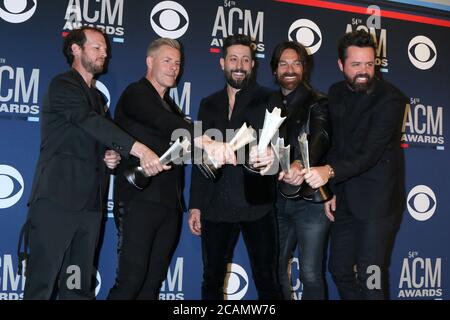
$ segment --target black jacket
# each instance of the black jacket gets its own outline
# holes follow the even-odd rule
[[[118,125],[136,139],[149,147],[160,157],[169,148],[173,132],[177,129],[183,128],[192,133],[192,125],[184,119],[184,115],[166,92],[164,100],[171,109],[166,109],[160,96],[148,79],[142,78],[137,82],[130,84],[121,95],[115,110],[115,120]],[[171,208],[182,209],[182,188],[184,173],[184,168],[180,165],[173,165],[170,170],[162,172],[151,178],[151,182],[148,187],[143,190],[138,190],[128,183],[124,177],[123,172],[127,168],[139,165],[139,159],[132,157],[128,159],[123,159],[117,169],[114,193],[115,202],[136,200],[156,203]]]
[[[217,182],[212,182],[204,178],[195,165],[192,170],[189,207],[201,210],[203,218],[213,221],[221,221],[234,222],[258,219],[272,210],[275,197],[275,176],[263,176],[251,174],[241,165],[234,166],[226,164],[222,169],[222,175]],[[256,84],[252,84],[237,93],[233,112],[230,121],[228,118],[229,102],[226,88],[219,91],[203,99],[199,109],[198,120],[202,121],[203,132],[211,128],[218,128],[225,138],[226,129],[239,129],[244,122],[257,130],[262,128],[266,109],[272,110],[275,106],[270,104],[271,91]]]
[[[107,169],[103,161],[105,147],[116,150],[124,157],[128,156],[135,139],[121,130],[111,121],[105,118],[105,112],[102,106],[99,94],[94,89],[90,89],[77,71],[72,70],[55,77],[51,82],[44,98],[41,116],[41,134],[40,153],[36,169],[29,201],[30,205],[38,199],[43,198],[49,199],[68,209],[78,211],[84,209],[92,201],[98,201],[97,205],[100,206],[101,196],[107,188],[106,181]]]
[[[400,145],[402,121],[406,102],[404,96],[395,88],[385,81],[375,80],[373,87],[366,93],[357,93],[350,90],[345,82],[339,82],[330,87],[329,96],[330,115],[332,128],[332,146],[327,156],[327,161],[335,170],[335,178],[331,181],[335,186],[335,192],[339,206],[340,201],[345,198],[349,208],[356,217],[362,219],[368,219],[400,213],[403,201],[403,173],[404,169],[403,154]]]
[[[296,89],[283,99],[287,99],[287,106],[286,110],[287,118],[280,130],[280,134],[286,137],[285,144],[289,144],[291,148],[291,162],[297,159],[301,160],[300,148],[298,138],[301,134],[306,133],[308,134],[310,165],[314,166],[318,165],[330,147],[330,128],[329,121],[328,100],[326,96],[308,86],[307,84],[301,83]],[[282,94],[278,93],[279,97]]]

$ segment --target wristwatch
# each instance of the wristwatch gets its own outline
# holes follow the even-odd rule
[[[327,165],[328,169],[329,179],[331,179],[335,177],[335,173],[333,167],[332,167],[329,165]]]

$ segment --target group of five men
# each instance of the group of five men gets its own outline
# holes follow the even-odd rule
[[[226,87],[201,100],[198,116],[203,132],[196,133],[191,123],[169,96],[169,89],[176,85],[182,61],[180,44],[174,39],[159,38],[148,46],[145,76],[125,89],[116,105],[114,122],[105,115],[94,77],[103,71],[108,50],[104,34],[96,28],[84,27],[69,33],[64,42],[64,53],[72,70],[53,78],[44,100],[41,118],[41,148],[29,203],[30,209],[23,231],[29,244],[26,269],[25,299],[93,299],[92,276],[103,211],[107,178],[113,169],[116,176],[114,191],[114,212],[118,228],[118,268],[116,282],[108,294],[108,299],[157,299],[180,233],[183,208],[183,166],[161,164],[159,158],[169,146],[174,131],[181,128],[189,131],[193,147],[201,149],[222,168],[218,181],[206,180],[196,166],[192,166],[188,224],[192,233],[201,236],[203,267],[202,299],[223,300],[225,278],[236,240],[241,231],[246,246],[259,299],[291,299],[291,287],[288,270],[289,261],[297,244],[301,253],[300,272],[304,299],[326,299],[326,288],[323,269],[330,225],[331,231],[329,267],[342,299],[385,299],[389,249],[395,230],[396,219],[402,211],[400,132],[404,105],[401,92],[375,76],[375,43],[369,34],[359,31],[347,34],[340,40],[338,64],[346,79],[330,87],[328,98],[309,86],[310,57],[302,44],[282,41],[274,50],[270,66],[281,90],[275,92],[258,85],[254,78],[255,55],[250,37],[239,34],[225,38],[220,65],[226,77]],[[224,137],[229,129],[237,130],[245,123],[256,129],[262,129],[266,110],[280,107],[286,119],[279,132],[291,146],[290,170],[271,175],[256,174],[237,164],[236,156],[229,143],[216,140],[206,134],[208,129],[217,129]],[[290,198],[277,191],[282,184],[318,189],[329,183],[335,195],[322,204],[299,197]],[[124,171],[139,164],[152,182],[143,190],[138,190],[126,181]],[[276,163],[273,150],[269,147],[262,153],[251,153],[249,163],[265,172]],[[304,133],[308,135],[311,170],[304,168],[297,138]],[[69,285],[67,269],[74,266],[82,272],[79,285]],[[367,284],[370,266],[378,266],[381,279],[374,287]]]

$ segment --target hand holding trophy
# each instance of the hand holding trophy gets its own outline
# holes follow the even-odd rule
[[[246,123],[244,123],[230,142],[228,143],[233,151],[236,152],[241,148],[255,140],[256,140],[255,133],[254,129],[250,125],[248,128]],[[206,178],[211,180],[216,181],[220,175],[220,171],[219,170],[220,166],[214,158],[209,155],[205,152],[203,155],[201,163],[197,164],[198,167],[201,172]]]
[[[175,141],[170,147],[159,159],[161,165],[166,165],[173,162],[181,161],[187,153],[190,153],[190,149],[191,145],[188,139],[183,137]],[[147,187],[150,182],[150,177],[146,175],[142,167],[141,166],[137,166],[128,169],[123,172],[128,182],[136,188],[142,190]]]
[[[270,112],[266,110],[263,127],[260,136],[258,144],[256,150],[258,155],[264,154],[272,139],[285,119],[287,117],[281,117],[281,109],[276,107]],[[260,173],[262,169],[255,167],[250,161],[244,165],[248,171],[256,173]]]
[[[279,137],[276,142],[276,144],[272,144],[272,147],[279,162],[281,169],[286,175],[291,172],[290,153],[290,145],[284,147],[284,138]],[[279,181],[278,188],[282,196],[288,199],[295,199],[301,197],[299,192],[301,189],[301,185],[293,185],[283,181]]]
[[[321,203],[329,200],[333,197],[333,193],[330,189],[328,184],[323,185],[323,186],[316,189],[311,188],[305,181],[301,187],[300,194],[305,200],[310,201],[316,203]],[[310,172],[309,147],[306,133],[303,133],[298,139],[300,147],[300,151],[302,158],[303,166],[308,173]]]

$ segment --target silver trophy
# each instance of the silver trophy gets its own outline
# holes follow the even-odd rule
[[[333,197],[333,193],[330,189],[328,184],[325,185],[316,189],[311,188],[305,181],[301,186],[300,194],[305,200],[310,201],[316,203],[321,203],[329,200]],[[309,174],[310,171],[309,145],[306,132],[298,137],[302,161],[303,166]]]
[[[279,162],[282,170],[287,175],[290,171],[290,146],[284,146],[284,138],[277,137],[276,145],[272,143],[272,147]],[[279,181],[278,186],[279,191],[283,197],[290,199],[294,199],[300,197],[299,192],[302,186],[297,186],[289,184],[283,181]]]
[[[171,162],[175,164],[182,161],[186,155],[186,154],[190,153],[190,149],[191,145],[188,139],[183,137],[175,141],[170,147],[159,159],[161,165],[166,165]],[[146,188],[150,182],[150,177],[146,175],[142,167],[138,166],[135,166],[124,171],[124,175],[129,183],[139,190],[142,190]]]
[[[233,138],[230,140],[229,144],[234,152],[238,151],[240,149],[246,145],[256,140],[256,134],[254,130],[250,125],[248,128],[246,123],[244,123]],[[209,157],[207,153],[203,151],[203,157],[201,163],[197,165],[202,174],[208,179],[215,181],[220,177],[221,171],[219,170],[220,166],[213,158]]]
[[[264,153],[267,147],[283,122],[287,117],[281,117],[281,109],[276,107],[272,111],[271,113],[266,110],[263,127],[262,129],[257,147],[258,154]],[[248,163],[243,165],[250,171],[255,173],[259,173],[263,168],[256,168],[252,165]]]

